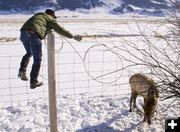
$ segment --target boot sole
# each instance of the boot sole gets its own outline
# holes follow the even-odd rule
[[[24,81],[28,81],[28,79],[25,79],[19,78]]]
[[[31,85],[30,88],[31,89],[36,89],[34,88],[39,87],[45,84],[42,83],[44,82],[41,82],[36,85],[32,87]]]
[[[21,80],[26,81],[28,81],[28,78],[26,79],[21,78],[21,76],[18,76]]]

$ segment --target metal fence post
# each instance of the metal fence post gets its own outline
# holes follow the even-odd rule
[[[50,124],[50,132],[57,132],[57,117],[56,100],[56,88],[55,71],[55,56],[54,52],[55,48],[55,38],[53,33],[50,33],[47,35],[48,39],[48,80],[49,102],[49,108]]]

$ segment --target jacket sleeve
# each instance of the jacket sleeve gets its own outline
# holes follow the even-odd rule
[[[57,33],[62,35],[68,38],[73,38],[73,35],[69,32],[67,31],[62,27],[58,24],[56,20],[53,20],[52,22],[52,26],[51,24],[53,31],[54,29],[56,33],[57,31]]]

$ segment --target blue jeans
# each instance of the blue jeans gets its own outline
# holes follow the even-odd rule
[[[26,53],[23,57],[21,61],[20,67],[19,71],[26,72],[26,69],[29,62],[31,56],[33,56],[33,60],[34,60],[30,76],[31,76],[31,79],[37,79],[37,77],[39,73],[41,63],[42,59],[42,45],[41,40],[36,32],[22,31],[21,30],[20,39],[21,40],[26,51]]]

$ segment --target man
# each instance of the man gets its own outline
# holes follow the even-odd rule
[[[33,56],[33,60],[34,60],[30,74],[30,88],[33,89],[42,85],[43,85],[43,83],[38,81],[38,76],[40,69],[42,58],[42,45],[41,40],[45,38],[48,33],[51,32],[52,29],[59,34],[60,34],[68,38],[72,38],[78,41],[81,41],[82,38],[78,35],[73,35],[64,29],[58,24],[56,20],[55,11],[51,10],[52,9],[48,9],[44,12],[46,13],[38,13],[31,17],[30,19],[26,21],[20,30],[21,31],[20,40],[21,40],[26,51],[26,53],[22,58],[20,65],[18,76],[20,78],[25,81],[29,80],[28,79],[26,75],[26,70],[31,56]]]

